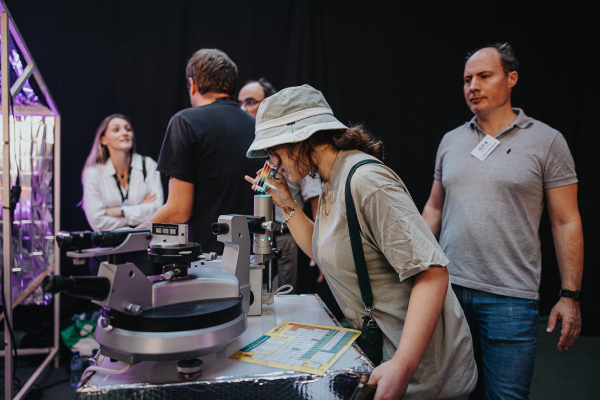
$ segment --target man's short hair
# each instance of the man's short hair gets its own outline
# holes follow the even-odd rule
[[[217,49],[200,49],[194,53],[188,62],[186,70],[186,79],[192,77],[198,89],[200,94],[213,93],[224,93],[234,97],[238,72],[235,63],[223,52]]]
[[[515,53],[512,47],[509,43],[505,42],[506,43],[501,43],[487,44],[486,46],[482,46],[468,53],[466,57],[465,63],[478,51],[485,48],[495,48],[499,52],[501,64],[505,73],[507,76],[509,72],[518,71],[519,64]]]
[[[262,88],[264,93],[264,97],[266,98],[271,96],[278,92],[277,91],[271,83],[263,77],[262,77],[258,80],[250,80],[246,82],[244,86],[253,83],[259,83]]]
[[[265,97],[269,97],[273,95],[277,92],[273,85],[263,77],[261,77],[257,82],[260,84],[263,89]]]

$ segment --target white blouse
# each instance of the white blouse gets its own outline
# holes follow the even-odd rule
[[[128,188],[123,188],[121,184],[117,185],[115,178],[116,171],[110,158],[103,164],[97,164],[84,170],[83,186],[84,186],[83,206],[88,221],[93,230],[110,230],[128,226],[136,226],[148,220],[163,204],[163,192],[160,174],[156,169],[158,164],[149,157],[145,157],[146,179],[143,175],[143,159],[141,155],[134,153],[131,162],[131,171]],[[105,214],[108,207],[121,207],[125,217],[110,217]],[[150,203],[140,204],[149,192],[156,194],[156,199]],[[124,202],[122,195],[127,197]]]

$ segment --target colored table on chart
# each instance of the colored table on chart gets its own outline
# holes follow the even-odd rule
[[[320,375],[324,374],[333,364],[352,344],[361,333],[357,330],[288,321],[284,321],[253,342],[231,356],[230,359],[279,368]]]

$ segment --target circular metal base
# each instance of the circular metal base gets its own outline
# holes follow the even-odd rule
[[[98,324],[95,334],[96,339],[101,346],[101,354],[130,364],[134,364],[143,361],[163,361],[189,359],[199,357],[217,352],[225,348],[229,342],[240,336],[247,328],[246,314],[242,310],[242,314],[233,320],[224,324],[203,329],[171,332],[140,332],[121,329],[108,325],[105,329]]]
[[[199,300],[187,302],[170,304],[147,309],[135,315],[131,313],[125,313],[104,307],[102,315],[103,320],[99,321],[103,327],[108,325],[125,330],[140,332],[172,332],[203,329],[222,325],[233,320],[243,313],[243,299],[241,295],[237,297]]]

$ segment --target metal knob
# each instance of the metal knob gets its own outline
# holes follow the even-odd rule
[[[99,320],[100,322],[101,327],[109,331],[111,331],[113,330],[113,326],[110,324],[111,320],[103,316],[101,316]]]
[[[143,312],[143,308],[139,305],[133,304],[134,303],[129,303],[124,307],[126,312],[128,312],[132,314],[137,315],[141,314]]]
[[[276,230],[276,223],[273,221],[266,221],[261,224],[261,227],[266,230],[271,232]]]
[[[215,252],[209,252],[211,253],[206,253],[199,256],[198,255],[198,259],[203,259],[206,261],[212,261],[217,259],[217,253]]]
[[[176,269],[174,270],[165,272],[164,275],[164,276],[166,280],[170,280],[174,278],[181,273],[180,272],[178,269]]]

